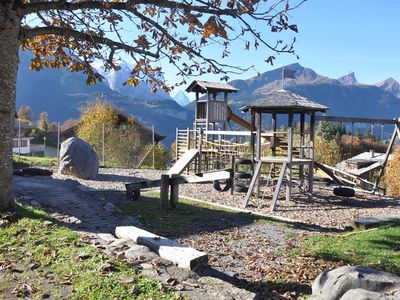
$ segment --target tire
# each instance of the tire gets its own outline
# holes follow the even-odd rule
[[[246,165],[250,165],[252,164],[252,160],[247,158],[237,158],[239,159],[235,159],[235,165],[241,164]]]
[[[234,185],[234,191],[240,193],[247,193],[247,192],[249,188],[248,186],[240,185]]]
[[[343,187],[335,187],[333,191],[334,195],[338,196],[349,197],[354,197],[355,195],[355,190],[351,188]]]
[[[250,179],[252,178],[252,174],[251,173],[239,172],[235,172],[234,174],[234,178],[237,179]]]

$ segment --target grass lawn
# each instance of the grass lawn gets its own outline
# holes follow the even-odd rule
[[[0,230],[0,299],[27,298],[43,299],[47,298],[68,299],[177,299],[177,296],[168,291],[158,282],[136,273],[133,267],[101,252],[93,247],[84,243],[75,232],[58,224],[42,211],[18,205],[17,210],[18,219]]]
[[[13,155],[13,163],[16,168],[31,167],[33,166],[37,167],[41,167],[39,166],[45,167],[56,166],[57,164],[57,160],[56,158],[44,157],[22,156],[22,154],[19,158],[18,155]]]
[[[213,230],[219,227],[227,227],[248,224],[254,222],[271,222],[278,223],[256,215],[222,208],[212,205],[189,200],[184,198],[179,198],[179,202],[176,209],[168,209],[166,212],[159,209],[159,192],[146,192],[139,200],[133,201],[128,204],[120,204],[118,205],[124,214],[138,216],[143,224],[151,231],[163,236],[171,237],[172,238],[197,232],[203,230]]]
[[[354,265],[363,265],[391,272],[400,275],[400,222],[368,230],[359,230],[349,233],[339,234],[335,236],[329,235],[317,235],[309,236],[305,241],[302,247],[306,252],[315,254],[317,257],[327,261],[342,261]]]

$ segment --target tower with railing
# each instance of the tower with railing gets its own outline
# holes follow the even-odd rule
[[[238,92],[238,89],[226,83],[195,80],[187,87],[186,92],[194,92],[196,96],[195,103],[195,118],[193,126],[194,131],[200,128],[206,130],[226,130],[228,119],[228,94]]]

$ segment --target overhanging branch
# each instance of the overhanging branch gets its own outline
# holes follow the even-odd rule
[[[21,15],[25,15],[42,11],[57,10],[61,10],[70,11],[86,9],[116,10],[129,10],[133,8],[137,5],[154,5],[158,7],[173,9],[179,9],[223,16],[223,15],[236,17],[240,12],[236,9],[225,9],[213,8],[208,5],[193,5],[180,2],[165,0],[129,0],[126,2],[117,2],[95,1],[86,1],[72,2],[58,1],[40,2],[20,4],[19,10]]]
[[[133,52],[141,55],[146,56],[152,57],[158,59],[159,55],[155,53],[148,51],[119,42],[114,41],[108,38],[97,36],[99,35],[85,33],[71,29],[67,28],[63,28],[54,26],[49,26],[47,27],[38,27],[30,29],[22,29],[20,35],[20,39],[24,40],[38,36],[49,34],[52,35],[65,36],[69,36],[79,40],[87,41],[93,43],[97,43],[105,45],[113,49],[118,49],[123,50],[129,53]]]

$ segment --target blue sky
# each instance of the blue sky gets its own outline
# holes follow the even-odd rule
[[[400,82],[400,1],[390,0],[373,1],[369,0],[309,0],[296,10],[291,12],[292,22],[298,25],[300,31],[296,36],[298,41],[295,46],[300,59],[288,54],[278,55],[273,67],[263,62],[270,53],[261,51],[253,52],[244,51],[241,46],[233,49],[232,54],[228,61],[243,66],[255,64],[258,72],[264,72],[285,65],[297,62],[304,66],[314,69],[317,73],[334,78],[340,77],[350,71],[354,71],[359,82],[366,83],[372,83],[384,80],[391,76]],[[247,79],[257,74],[251,71],[241,75],[231,75],[231,79]],[[174,73],[167,65],[165,69],[167,80],[174,81]],[[219,76],[203,76],[203,80],[218,80]],[[282,38],[278,35],[270,35],[275,38]]]

